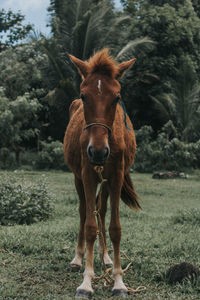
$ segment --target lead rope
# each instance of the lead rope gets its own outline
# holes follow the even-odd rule
[[[98,225],[98,229],[97,234],[99,237],[99,245],[101,250],[102,248],[102,252],[100,253],[100,257],[103,263],[105,269],[104,257],[105,247],[105,245],[103,233],[102,223],[100,213],[102,201],[102,194],[103,184],[108,180],[103,178],[102,174],[104,167],[102,166],[95,166],[94,169],[98,175],[98,176],[100,180],[100,188],[97,196],[96,205],[96,210],[93,212],[97,219]]]
[[[99,191],[97,195],[96,206],[96,210],[93,212],[97,219],[98,225],[98,229],[97,234],[99,237],[99,242],[101,249],[103,249],[102,253],[100,253],[101,260],[102,260],[105,272],[102,276],[92,279],[96,282],[97,282],[102,279],[105,279],[104,286],[108,286],[106,285],[109,284],[113,281],[112,275],[111,277],[110,272],[112,272],[112,268],[106,268],[103,257],[104,257],[105,247],[104,236],[103,238],[102,223],[100,213],[101,206],[102,202],[102,194],[103,184],[108,180],[103,178],[102,174],[104,167],[102,166],[95,166],[94,169],[96,173],[97,173],[100,180],[100,187]],[[134,294],[142,292],[146,290],[146,286],[139,286],[135,289],[133,289],[129,287],[127,287],[129,294],[133,293]],[[124,252],[120,251],[124,254],[125,258],[129,260],[130,262],[127,266],[123,271],[123,273],[125,273],[133,263],[133,260],[131,261]]]

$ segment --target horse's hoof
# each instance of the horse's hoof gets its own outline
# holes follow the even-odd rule
[[[73,263],[70,263],[70,266],[73,272],[74,271],[75,272],[80,270],[81,268],[81,266]]]
[[[91,299],[92,297],[92,292],[81,289],[77,290],[75,297],[75,299]]]
[[[128,291],[120,289],[115,289],[112,291],[112,295],[114,296],[118,296],[124,298],[128,297]]]

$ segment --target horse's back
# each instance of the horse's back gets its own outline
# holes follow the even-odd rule
[[[81,164],[81,152],[80,141],[80,137],[84,123],[83,105],[81,99],[76,99],[78,100],[74,100],[70,106],[70,120],[65,133],[64,140],[64,146],[63,144],[65,160],[68,166],[75,174],[80,172]]]
[[[81,110],[82,112],[83,108],[82,110],[83,106],[82,101],[79,99],[75,99],[77,100],[74,100],[71,104],[69,108],[70,116],[70,120],[73,118],[74,114],[75,114],[79,111],[77,110]]]
[[[132,123],[127,114],[126,117],[126,125],[124,119],[125,117],[123,108],[119,105],[118,104],[116,114],[116,118],[114,124],[114,134],[116,139],[116,143],[120,145],[121,145],[122,149],[124,153],[125,171],[126,174],[134,161],[136,150],[136,142],[135,135]]]

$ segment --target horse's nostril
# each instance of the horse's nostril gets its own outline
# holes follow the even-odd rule
[[[93,158],[95,150],[96,149],[92,146],[89,146],[87,152],[88,152],[88,156],[91,158]]]
[[[110,152],[109,147],[107,147],[107,146],[100,150],[98,150],[94,147],[93,146],[89,146],[87,150],[87,153],[89,158],[92,163],[104,163],[105,161],[108,157]]]
[[[103,149],[104,155],[105,160],[108,156],[109,154],[109,149],[110,148],[106,147]]]

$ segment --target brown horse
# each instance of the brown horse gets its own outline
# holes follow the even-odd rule
[[[82,265],[82,261],[84,254],[86,241],[86,259],[84,275],[84,279],[81,285],[77,289],[76,298],[90,298],[93,292],[91,281],[94,276],[93,259],[93,250],[98,228],[94,213],[95,209],[97,186],[99,182],[99,175],[94,171],[94,166],[103,166],[103,176],[108,181],[102,186],[100,215],[102,224],[102,232],[105,246],[103,250],[103,258],[105,265],[112,265],[112,261],[109,256],[106,246],[105,233],[105,217],[107,206],[107,199],[110,195],[111,211],[111,219],[109,227],[110,238],[112,242],[114,250],[114,260],[113,273],[114,281],[113,294],[127,296],[127,289],[122,280],[122,270],[120,260],[120,249],[121,229],[119,217],[119,205],[120,197],[131,208],[139,209],[140,207],[135,194],[129,173],[129,169],[134,160],[136,149],[136,142],[133,128],[130,120],[123,109],[120,93],[120,85],[117,79],[134,63],[135,59],[118,64],[109,56],[108,49],[104,49],[97,53],[87,61],[83,61],[69,54],[71,60],[77,68],[82,77],[82,82],[80,88],[80,99],[73,101],[70,107],[70,120],[64,138],[64,149],[65,159],[68,165],[75,175],[75,186],[80,199],[80,226],[77,246],[75,256],[71,263],[71,268],[80,268]]]

